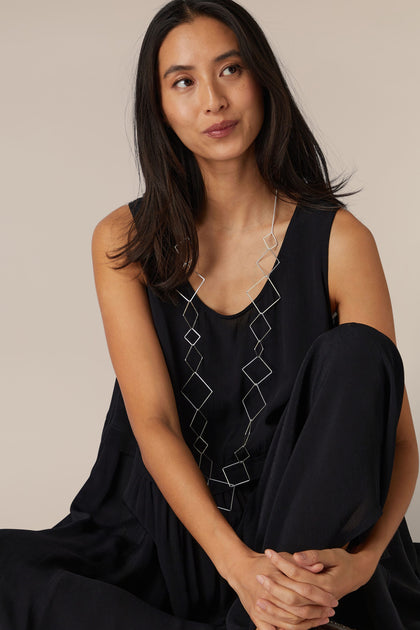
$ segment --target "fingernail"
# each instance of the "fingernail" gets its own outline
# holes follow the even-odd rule
[[[334,608],[335,607],[339,605],[339,601],[337,600],[336,600],[331,604]]]
[[[261,609],[265,610],[266,608],[266,604],[263,602],[258,601],[257,604]]]
[[[298,558],[299,559],[303,561],[307,560],[306,559],[306,554],[303,552],[299,552],[295,554]]]
[[[268,549],[269,550],[265,550],[265,555],[269,558],[271,559],[273,557],[273,553],[272,551]]]
[[[329,609],[327,612],[328,617],[329,616],[331,616],[335,615],[335,611],[333,609]]]
[[[257,581],[261,584],[264,584],[265,580],[264,576],[260,575],[257,575],[256,577]]]

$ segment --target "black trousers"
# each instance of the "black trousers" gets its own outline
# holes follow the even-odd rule
[[[247,630],[255,628],[234,592],[218,574],[210,560],[175,515],[143,465],[131,431],[106,422],[97,460],[90,476],[73,505],[72,513],[50,530],[0,530],[0,629],[5,630],[173,630]],[[371,326],[351,322],[322,333],[309,348],[300,367],[289,400],[277,426],[259,481],[244,485],[234,510],[226,516],[237,532],[252,549],[262,552],[266,547],[292,552],[313,548],[330,548],[360,541],[380,517],[390,483],[394,455],[396,428],[401,409],[404,386],[403,364],[397,348],[388,337]],[[357,591],[342,598],[335,619],[358,630],[420,630],[420,581],[417,554],[404,520],[382,558],[372,579]]]

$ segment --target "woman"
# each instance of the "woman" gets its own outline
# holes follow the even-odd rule
[[[89,478],[72,503],[68,517],[44,531],[2,530],[1,629],[40,629],[137,628],[179,630],[312,628],[337,621],[360,630],[420,629],[420,580],[416,554],[403,518],[415,487],[418,464],[416,441],[404,380],[402,360],[396,347],[390,299],[375,242],[370,232],[335,196],[345,182],[332,187],[321,150],[296,107],[264,35],[246,11],[230,0],[175,0],[161,9],[148,28],[140,53],[136,90],[137,145],[146,185],[145,196],[115,210],[97,225],[91,240],[95,280],[110,355],[117,377],[97,460]]]

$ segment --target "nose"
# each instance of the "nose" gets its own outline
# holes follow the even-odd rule
[[[227,107],[228,103],[227,99],[221,87],[214,83],[209,82],[204,86],[203,91],[203,103],[206,113],[211,113],[217,112]]]

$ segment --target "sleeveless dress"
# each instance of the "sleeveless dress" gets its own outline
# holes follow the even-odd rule
[[[328,243],[336,209],[323,209],[297,204],[277,256],[267,253],[268,278],[262,275],[255,299],[239,313],[224,316],[206,305],[188,282],[178,288],[178,304],[162,301],[147,287],[152,317],[170,375],[184,439],[193,454],[222,513],[242,539],[257,552],[269,547],[292,552],[304,549],[333,547],[360,540],[381,515],[391,475],[397,422],[402,402],[404,375],[401,357],[392,340],[374,328],[358,323],[338,325],[337,316],[331,314],[328,287]],[[0,629],[5,630],[230,630],[254,630],[254,626],[234,592],[171,509],[143,463],[116,378],[97,456],[91,474],[72,502],[67,516],[48,530],[0,530]],[[412,541],[404,518],[368,584],[341,599],[334,619],[357,630],[420,630],[420,594],[419,549]],[[133,217],[141,206],[141,197],[129,203]]]

